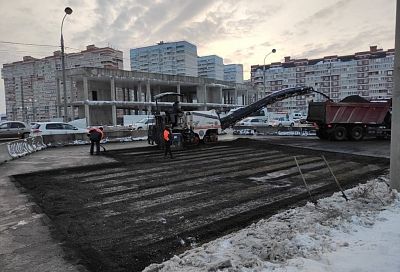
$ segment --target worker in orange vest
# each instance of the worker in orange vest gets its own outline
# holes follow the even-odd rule
[[[165,150],[164,157],[165,159],[168,153],[169,153],[171,159],[173,158],[171,150],[172,138],[172,133],[170,127],[167,125],[166,125],[163,131],[163,135]]]
[[[94,127],[89,129],[88,136],[90,140],[91,144],[90,151],[90,155],[93,155],[94,149],[94,145],[96,145],[96,155],[99,155],[100,153],[100,141],[104,138],[103,127],[96,128]]]

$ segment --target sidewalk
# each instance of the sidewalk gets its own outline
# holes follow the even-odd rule
[[[89,156],[89,145],[74,146],[53,148],[49,148],[12,161],[7,162],[0,165],[0,263],[0,269],[2,272],[31,271],[67,272],[78,271],[86,271],[85,267],[79,264],[66,252],[62,248],[62,244],[51,237],[47,216],[36,211],[35,207],[36,205],[29,200],[28,196],[22,193],[11,180],[10,176],[17,174],[21,174],[47,170],[61,169],[69,167],[89,165],[111,162],[115,160],[104,156]],[[148,146],[147,141],[138,141],[136,142],[113,143],[104,145],[107,150],[113,150],[131,148],[144,146]]]

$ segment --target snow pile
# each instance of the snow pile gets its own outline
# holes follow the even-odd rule
[[[340,193],[336,193],[331,197],[319,200],[317,204],[309,203],[305,206],[283,212],[254,224],[238,232],[231,234],[188,251],[161,264],[153,264],[146,268],[145,272],[182,271],[188,272],[203,271],[251,271],[326,271],[326,267],[322,268],[316,264],[323,254],[331,254],[356,243],[350,238],[361,229],[371,229],[375,223],[385,220],[382,216],[383,210],[396,209],[398,215],[400,210],[400,195],[395,191],[390,190],[387,184],[388,177],[381,177],[377,179],[344,192],[350,201],[346,201]],[[349,263],[350,253],[346,253],[345,262]],[[297,269],[304,267],[307,262],[309,267],[302,270]],[[398,233],[397,237],[400,242],[400,237]],[[398,269],[400,264],[396,264]]]

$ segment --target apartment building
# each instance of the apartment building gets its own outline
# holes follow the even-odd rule
[[[390,49],[386,51],[377,48],[377,46],[370,46],[369,51],[357,52],[351,55],[339,56],[335,55],[314,59],[292,59],[286,56],[283,62],[272,63],[265,66],[265,87],[264,84],[264,74],[263,65],[255,65],[251,66],[251,83],[267,94],[285,88],[299,86],[311,86],[330,97],[335,101],[339,101],[348,96],[353,95],[358,95],[369,100],[386,99],[391,98],[394,86],[393,78],[394,56],[394,49]],[[293,111],[307,112],[308,100],[320,101],[324,99],[321,95],[315,95],[301,96],[284,100],[276,103],[269,108],[273,111],[282,111],[295,112]]]
[[[130,49],[130,60],[131,70],[134,71],[156,73],[173,75],[198,76],[197,55],[197,46],[186,41],[170,42],[164,42],[162,41],[155,45],[145,47]]]
[[[210,78],[218,80],[224,80],[224,68],[223,59],[220,57],[216,55],[208,55],[210,56],[206,56],[198,57],[198,76],[201,77]]]
[[[63,91],[63,82],[56,77],[57,71],[61,71],[61,51],[56,51],[53,55],[40,59],[27,56],[22,58],[24,60],[2,65],[2,77],[4,80],[6,104],[6,112],[8,120],[22,120],[27,122],[38,121],[47,121],[56,118],[61,118],[64,116],[62,104],[64,100]],[[99,48],[94,45],[89,45],[86,49],[78,53],[65,54],[65,64],[66,70],[74,68],[85,67],[89,67],[119,69],[123,68],[123,52],[107,47]],[[67,78],[66,82],[67,92],[67,103],[75,101],[77,97],[76,87],[72,79]]]
[[[227,64],[229,65],[224,65],[224,80],[226,81],[239,83],[243,83],[243,65],[241,64]]]

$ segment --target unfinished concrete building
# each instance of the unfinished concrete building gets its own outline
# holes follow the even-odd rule
[[[87,125],[120,125],[123,115],[150,113],[155,110],[156,104],[153,96],[165,92],[176,92],[183,95],[180,102],[181,106],[184,110],[206,110],[213,109],[224,111],[254,102],[259,98],[257,90],[248,85],[197,77],[174,75],[129,71],[117,69],[89,68],[67,69],[67,82],[71,82],[71,93],[66,95],[72,99],[68,103],[69,120],[86,118]],[[58,71],[57,80],[61,80],[62,74]],[[62,107],[61,101],[57,104]],[[56,91],[60,93],[60,88]]]

